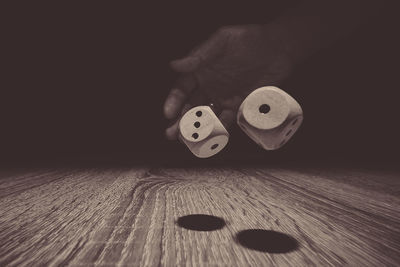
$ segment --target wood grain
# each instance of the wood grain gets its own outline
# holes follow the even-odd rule
[[[166,168],[154,169],[144,168],[38,169],[0,172],[0,266],[86,266],[90,265],[109,266],[306,266],[312,265],[393,266],[400,265],[400,180],[397,172],[318,168]],[[298,249],[285,253],[274,253],[262,252],[244,247],[236,237],[239,232],[252,229],[271,230],[285,234],[298,242]],[[175,222],[184,215],[204,214],[216,216],[226,221],[225,227],[214,231],[198,231],[185,229]],[[260,240],[266,244],[273,245],[271,240]]]

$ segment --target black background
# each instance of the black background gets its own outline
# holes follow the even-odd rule
[[[291,1],[271,2],[252,2],[208,4],[197,2],[143,4],[111,2],[104,3],[96,2],[69,1],[62,4],[41,3],[19,4],[2,7],[1,56],[1,112],[0,155],[3,163],[24,164],[41,161],[89,161],[167,164],[193,163],[282,162],[330,162],[337,161],[360,164],[397,162],[399,147],[399,107],[398,102],[399,78],[398,47],[397,36],[399,31],[394,8],[388,8],[375,16],[354,33],[315,55],[299,66],[282,87],[302,105],[305,115],[304,124],[290,142],[281,150],[270,152],[261,150],[235,127],[231,131],[231,139],[228,147],[216,157],[206,160],[197,160],[181,143],[165,141],[163,134],[168,123],[162,116],[162,104],[177,75],[167,67],[170,60],[183,56],[192,48],[204,40],[220,26],[238,24],[267,23],[291,5]]]

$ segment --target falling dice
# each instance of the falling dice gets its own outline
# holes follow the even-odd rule
[[[180,140],[184,143],[194,155],[200,158],[208,158],[218,153],[227,145],[229,138],[229,134],[215,114],[209,106],[198,106],[186,112],[181,119],[179,123]]]
[[[273,150],[278,149],[288,142],[297,130],[301,124],[303,119],[303,113],[301,108],[297,101],[284,91],[276,87],[270,86],[258,88],[247,96],[240,106],[237,115],[237,122],[241,129],[254,141],[263,148],[267,150]]]

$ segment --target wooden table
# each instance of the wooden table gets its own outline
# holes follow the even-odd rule
[[[135,167],[131,168],[71,168],[4,170],[0,174],[0,266],[33,266],[58,265],[85,266],[89,265],[112,266],[303,266],[309,265],[400,266],[400,177],[397,171],[326,168],[289,167],[183,168],[157,168]]]

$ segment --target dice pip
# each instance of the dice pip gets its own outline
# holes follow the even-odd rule
[[[182,117],[179,123],[179,138],[189,149],[194,155],[200,158],[208,158],[218,153],[227,145],[229,138],[229,134],[211,108],[207,106],[197,106],[186,112]]]
[[[254,141],[259,145],[266,150],[277,150],[289,141],[300,126],[303,120],[303,115],[302,108],[294,98],[279,88],[272,86],[265,86],[257,89],[248,95],[242,103],[237,114],[237,123],[242,130]]]

